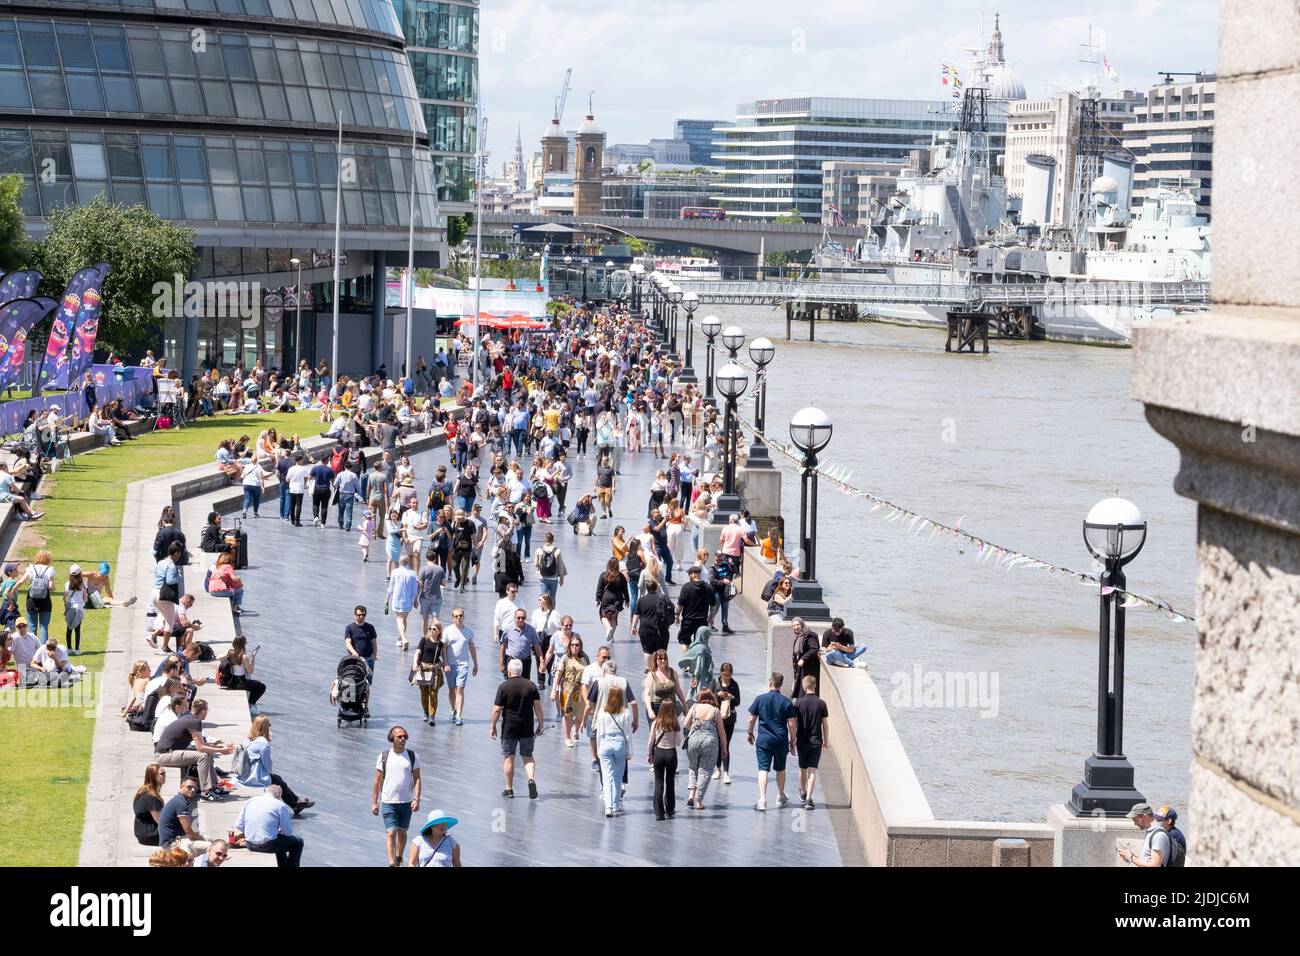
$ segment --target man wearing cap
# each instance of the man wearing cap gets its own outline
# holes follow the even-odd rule
[[[1149,804],[1142,803],[1134,805],[1127,815],[1136,827],[1145,831],[1140,857],[1127,848],[1119,850],[1120,859],[1138,867],[1163,867],[1171,856],[1171,839],[1163,824],[1156,820],[1155,813]]]
[[[409,867],[461,867],[460,844],[447,832],[458,823],[458,819],[436,809],[430,812],[426,822],[415,839],[411,842],[408,863]]]
[[[38,639],[30,630],[28,623],[25,618],[20,617],[15,620],[11,638],[10,647],[20,679],[20,686],[27,687],[29,668],[40,646]]]
[[[684,649],[690,646],[697,630],[701,627],[707,627],[709,610],[712,606],[712,589],[700,581],[702,568],[698,565],[693,565],[686,571],[690,579],[682,586],[677,603],[677,622],[679,626],[678,641]]]
[[[1171,840],[1180,847],[1185,858],[1187,848],[1186,837],[1176,825],[1178,815],[1175,809],[1168,805],[1164,805],[1156,810],[1154,815],[1156,820],[1164,826]],[[1170,865],[1176,865],[1174,860],[1171,856]],[[1173,857],[1177,857],[1177,852],[1173,850]]]

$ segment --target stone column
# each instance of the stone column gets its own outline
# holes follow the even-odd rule
[[[1293,158],[1300,149],[1300,118],[1286,105],[1300,100],[1300,6],[1271,0],[1222,0],[1214,157],[1214,268],[1211,312],[1152,323],[1134,330],[1133,394],[1144,403],[1150,425],[1180,448],[1182,458],[1175,489],[1198,502],[1196,610],[1198,637],[1191,718],[1193,751],[1187,823],[1191,865],[1300,865],[1300,543],[1300,268],[1300,230],[1296,229],[1300,189]]]

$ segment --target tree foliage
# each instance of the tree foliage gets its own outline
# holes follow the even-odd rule
[[[467,212],[458,216],[449,216],[447,220],[447,239],[450,247],[458,247],[465,238],[473,224],[473,212]]]
[[[0,270],[8,272],[26,267],[32,262],[35,250],[26,233],[20,200],[24,184],[21,174],[14,173],[0,178]]]
[[[57,299],[69,279],[82,267],[101,261],[109,263],[110,269],[104,287],[98,341],[101,348],[122,352],[156,345],[167,315],[156,314],[154,285],[159,282],[172,283],[177,272],[187,280],[195,260],[194,231],[169,224],[143,205],[127,207],[108,202],[101,195],[88,204],[58,209],[48,217],[48,232],[40,247],[39,259],[44,278],[41,292]]]

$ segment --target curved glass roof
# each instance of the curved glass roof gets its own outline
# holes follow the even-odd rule
[[[174,119],[186,124],[218,123],[269,124],[280,127],[335,125],[340,112],[345,126],[405,133],[426,131],[407,56],[392,47],[208,28],[197,38],[194,30],[154,25],[126,26],[63,20],[0,18],[0,112],[64,115],[133,116]]]
[[[89,11],[117,10],[135,12],[152,11],[161,15],[202,15],[205,19],[228,17],[244,19],[254,17],[287,25],[294,24],[373,31],[398,38],[403,36],[398,18],[390,0],[34,0],[58,8],[77,8]]]

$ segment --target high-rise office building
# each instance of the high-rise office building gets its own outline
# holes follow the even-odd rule
[[[291,364],[296,353],[314,359],[331,354],[332,266],[339,115],[343,125],[341,246],[343,250],[340,352],[344,372],[369,371],[385,358],[384,267],[406,262],[409,184],[415,175],[419,265],[436,265],[445,234],[435,215],[428,139],[398,17],[389,0],[339,0],[315,6],[283,0],[137,0],[123,4],[54,0],[0,18],[0,174],[20,173],[26,182],[22,200],[30,231],[39,233],[52,210],[103,196],[118,204],[146,203],[157,215],[195,229],[198,258],[192,278],[251,283],[272,289],[297,283],[296,257],[307,287],[301,327],[295,315],[266,311],[266,320],[249,327],[236,315],[168,318],[162,344],[165,360],[190,372],[198,362]]]
[[[1133,208],[1140,206],[1144,198],[1153,195],[1160,180],[1179,180],[1198,194],[1198,213],[1209,218],[1211,210],[1213,134],[1214,130],[1216,77],[1212,74],[1200,74],[1188,82],[1163,83],[1149,88],[1144,105],[1135,111],[1131,121],[1123,129],[1124,144],[1134,156]]]
[[[952,104],[938,101],[810,97],[806,98],[763,100],[739,105],[734,125],[719,130],[714,150],[720,170],[713,201],[726,207],[728,218],[767,220],[795,211],[807,222],[820,222],[822,215],[823,163],[827,161],[872,161],[905,162],[911,150],[929,148],[934,133],[954,127],[960,116]],[[991,152],[1000,153],[1005,131],[1005,115],[999,110],[989,110],[988,122]]]
[[[689,145],[689,161],[692,165],[703,166],[713,166],[715,127],[730,125],[726,121],[714,120],[678,119],[674,124],[673,135],[675,139],[686,141]]]
[[[476,109],[478,90],[478,53],[479,9],[477,0],[392,0],[407,43],[407,51],[434,157],[439,193],[445,212],[458,213],[468,211],[473,198],[474,154],[477,147]],[[188,0],[201,3],[209,0]]]

